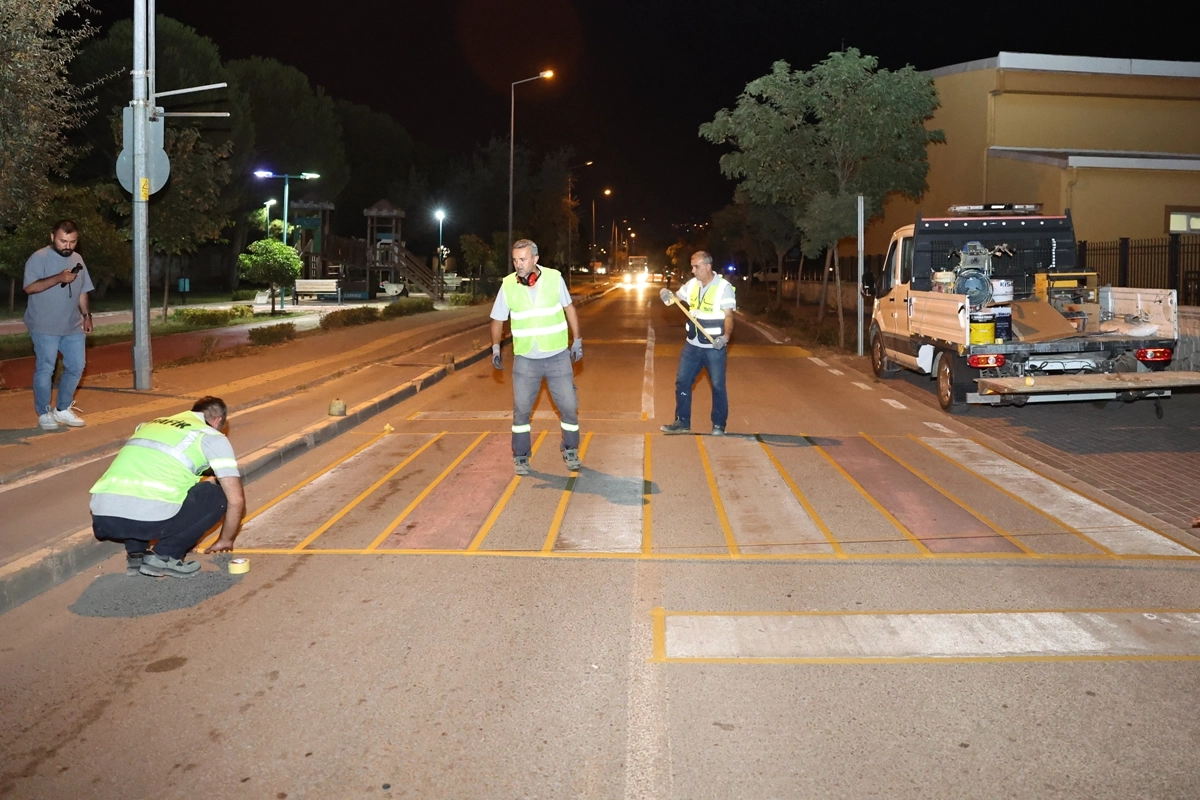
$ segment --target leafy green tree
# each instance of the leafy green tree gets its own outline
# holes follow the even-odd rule
[[[350,176],[348,183],[339,196],[335,214],[338,230],[344,235],[361,235],[365,224],[362,211],[388,195],[389,187],[408,176],[413,166],[413,140],[404,127],[389,115],[374,111],[365,106],[338,99],[334,105],[341,129]]]
[[[91,111],[86,88],[71,85],[66,71],[81,46],[96,30],[80,13],[88,9],[85,0],[4,0],[0,5],[0,239],[30,216],[37,214],[53,194],[51,175],[64,176],[72,151],[67,140],[67,132],[81,123]]]
[[[464,261],[469,268],[474,279],[472,283],[472,292],[476,293],[485,274],[490,276],[497,273],[496,262],[496,253],[492,246],[475,234],[468,234],[460,237],[460,248],[462,252]]]
[[[700,135],[712,142],[731,144],[735,149],[720,158],[722,173],[737,180],[752,202],[766,206],[778,205],[789,211],[795,223],[805,232],[803,254],[813,258],[825,249],[828,267],[835,264],[837,243],[856,231],[856,195],[864,195],[868,218],[880,215],[886,197],[893,192],[918,199],[927,188],[927,145],[944,141],[943,131],[924,128],[939,104],[932,80],[917,73],[911,66],[895,71],[879,70],[877,60],[852,48],[832,53],[809,71],[793,71],[785,61],[775,62],[770,73],[747,84],[734,110],[721,109],[712,121],[701,126]],[[839,273],[837,294],[839,322],[843,323]],[[844,347],[844,323],[840,340]]]
[[[8,309],[13,311],[16,285],[23,280],[25,262],[33,252],[49,244],[51,227],[55,221],[65,218],[73,219],[80,227],[79,253],[83,256],[94,284],[96,299],[103,299],[112,281],[127,281],[132,271],[132,253],[128,237],[114,220],[110,199],[97,187],[58,186],[40,211],[28,217],[7,236],[0,239],[0,273],[10,278]]]
[[[263,239],[250,244],[246,252],[239,256],[239,266],[243,277],[252,282],[269,284],[271,289],[271,313],[275,315],[275,290],[277,286],[294,286],[302,270],[302,262],[294,248],[280,241],[269,239]]]

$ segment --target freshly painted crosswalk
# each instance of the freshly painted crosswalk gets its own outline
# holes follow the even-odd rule
[[[971,440],[953,437],[791,436],[665,437],[646,433],[592,433],[585,438],[583,470],[569,475],[559,456],[556,434],[541,434],[529,477],[514,478],[507,432],[388,433],[246,519],[237,546],[245,552],[511,555],[736,559],[839,558],[1198,558],[1199,553]],[[655,498],[680,473],[694,474],[686,524],[681,525]],[[657,447],[670,454],[650,474]]]

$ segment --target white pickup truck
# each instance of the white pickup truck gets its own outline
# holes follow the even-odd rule
[[[1007,209],[998,213],[985,208],[975,215],[922,220],[894,232],[879,281],[865,275],[862,293],[874,303],[869,335],[873,372],[880,378],[894,377],[901,367],[936,377],[938,402],[945,411],[959,414],[971,404],[1022,405],[1033,402],[1154,399],[1161,417],[1161,398],[1170,397],[1171,388],[1200,385],[1199,372],[1164,371],[1173,357],[1178,338],[1176,291],[1098,286],[1094,273],[1076,272],[1074,232],[1070,216],[1021,215]]]

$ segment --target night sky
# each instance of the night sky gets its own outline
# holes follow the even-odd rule
[[[610,185],[616,195],[604,217],[644,218],[656,226],[703,220],[731,199],[732,184],[719,175],[720,149],[701,140],[696,129],[722,107],[732,106],[747,82],[766,73],[776,59],[805,69],[833,50],[849,45],[878,57],[883,67],[927,69],[994,56],[1000,51],[1181,60],[1200,60],[1193,6],[1182,3],[1123,5],[1066,0],[1051,4],[996,2],[893,3],[817,0],[808,3],[696,0],[527,1],[467,0],[440,2],[342,0],[326,3],[273,0],[158,0],[157,11],[191,26],[215,42],[226,60],[260,54],[295,66],[334,97],[353,101],[393,115],[420,143],[451,154],[464,153],[491,135],[508,136],[510,83],[553,68],[556,78],[517,86],[516,138],[544,150],[573,144],[580,162],[594,159],[595,165],[577,172],[582,217],[593,195]],[[102,26],[132,13],[132,0],[98,0]]]

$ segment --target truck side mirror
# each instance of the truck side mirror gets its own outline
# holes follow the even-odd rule
[[[870,272],[864,272],[860,291],[864,298],[873,298],[876,294],[876,287],[874,274]]]

